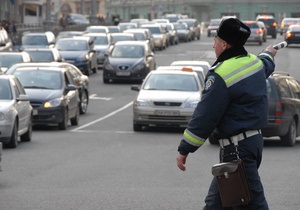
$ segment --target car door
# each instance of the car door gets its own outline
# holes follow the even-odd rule
[[[12,91],[14,91],[16,96],[15,107],[18,113],[19,121],[19,131],[27,128],[31,120],[31,116],[32,108],[30,104],[29,99],[27,100],[18,100],[21,94],[22,96],[26,95],[25,91],[23,87],[16,77],[15,78],[11,80],[11,81],[13,89]]]
[[[292,100],[290,101],[292,104],[293,112],[293,116],[300,116],[300,85],[299,81],[298,81],[294,79],[290,78],[291,79],[287,79],[287,81],[291,89],[292,95]],[[297,131],[298,132],[300,132],[300,126],[298,122]]]

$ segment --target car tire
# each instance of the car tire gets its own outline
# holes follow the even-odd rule
[[[61,130],[66,130],[68,125],[68,111],[66,108],[64,117],[62,121],[62,123],[61,121],[58,125],[58,128]]]
[[[17,118],[16,121],[14,124],[14,125],[10,139],[10,141],[9,142],[4,144],[5,147],[8,148],[16,148],[18,143],[18,129]]]
[[[76,113],[76,115],[72,118],[70,119],[72,127],[73,126],[77,126],[79,123],[79,106]]]
[[[133,130],[137,132],[142,131],[142,127],[143,127],[141,124],[133,123]]]
[[[82,93],[80,100],[79,109],[80,114],[85,114],[87,111],[88,103],[88,99],[87,92],[84,90]]]
[[[21,143],[22,142],[30,142],[32,138],[32,120],[31,118],[28,126],[27,132],[20,136]]]
[[[294,119],[291,123],[287,133],[285,136],[281,136],[281,141],[284,146],[288,146],[290,147],[294,146],[296,142],[297,133],[296,129],[297,131],[297,126],[295,121]]]

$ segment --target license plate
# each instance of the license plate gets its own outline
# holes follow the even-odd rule
[[[300,34],[295,34],[295,37],[300,37]]]
[[[166,116],[176,116],[180,115],[179,111],[177,110],[156,110],[155,113],[155,115]]]
[[[119,76],[130,76],[130,72],[116,72],[116,75]]]
[[[34,109],[33,110],[33,115],[37,115],[38,114],[38,110]]]

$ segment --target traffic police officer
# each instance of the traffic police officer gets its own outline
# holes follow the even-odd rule
[[[219,141],[220,145],[224,147],[224,162],[236,159],[236,155],[230,155],[235,149],[231,139],[235,138],[239,140],[238,143],[239,157],[243,160],[248,178],[253,198],[251,202],[247,205],[223,208],[222,205],[217,185],[216,178],[213,179],[206,198],[205,199],[205,210],[209,209],[213,210],[226,209],[238,209],[265,210],[269,209],[265,198],[262,184],[258,173],[258,169],[262,160],[263,140],[260,129],[267,125],[268,102],[267,95],[266,78],[269,77],[274,70],[275,66],[273,59],[277,52],[272,46],[268,46],[264,51],[257,56],[247,52],[243,47],[251,33],[249,27],[236,18],[230,18],[222,21],[214,39],[214,47],[217,59],[206,76],[205,85],[202,95],[202,97],[195,110],[193,116],[184,132],[183,137],[178,148],[179,153],[176,158],[178,167],[185,172],[186,168],[185,165],[188,154],[195,152],[198,148],[202,146],[208,137]]]

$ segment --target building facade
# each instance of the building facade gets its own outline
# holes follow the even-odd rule
[[[49,18],[56,20],[66,7],[70,8],[70,12],[83,14],[87,16],[95,16],[100,15],[109,18],[115,15],[119,15],[122,21],[127,21],[133,18],[147,18],[149,19],[161,17],[164,13],[177,13],[186,14],[193,18],[197,18],[200,22],[204,21],[208,21],[213,18],[219,18],[224,15],[235,15],[241,19],[246,20],[253,20],[259,14],[273,14],[279,23],[283,17],[300,17],[300,0],[271,0],[0,0],[0,20],[13,20],[19,23],[42,23]]]

